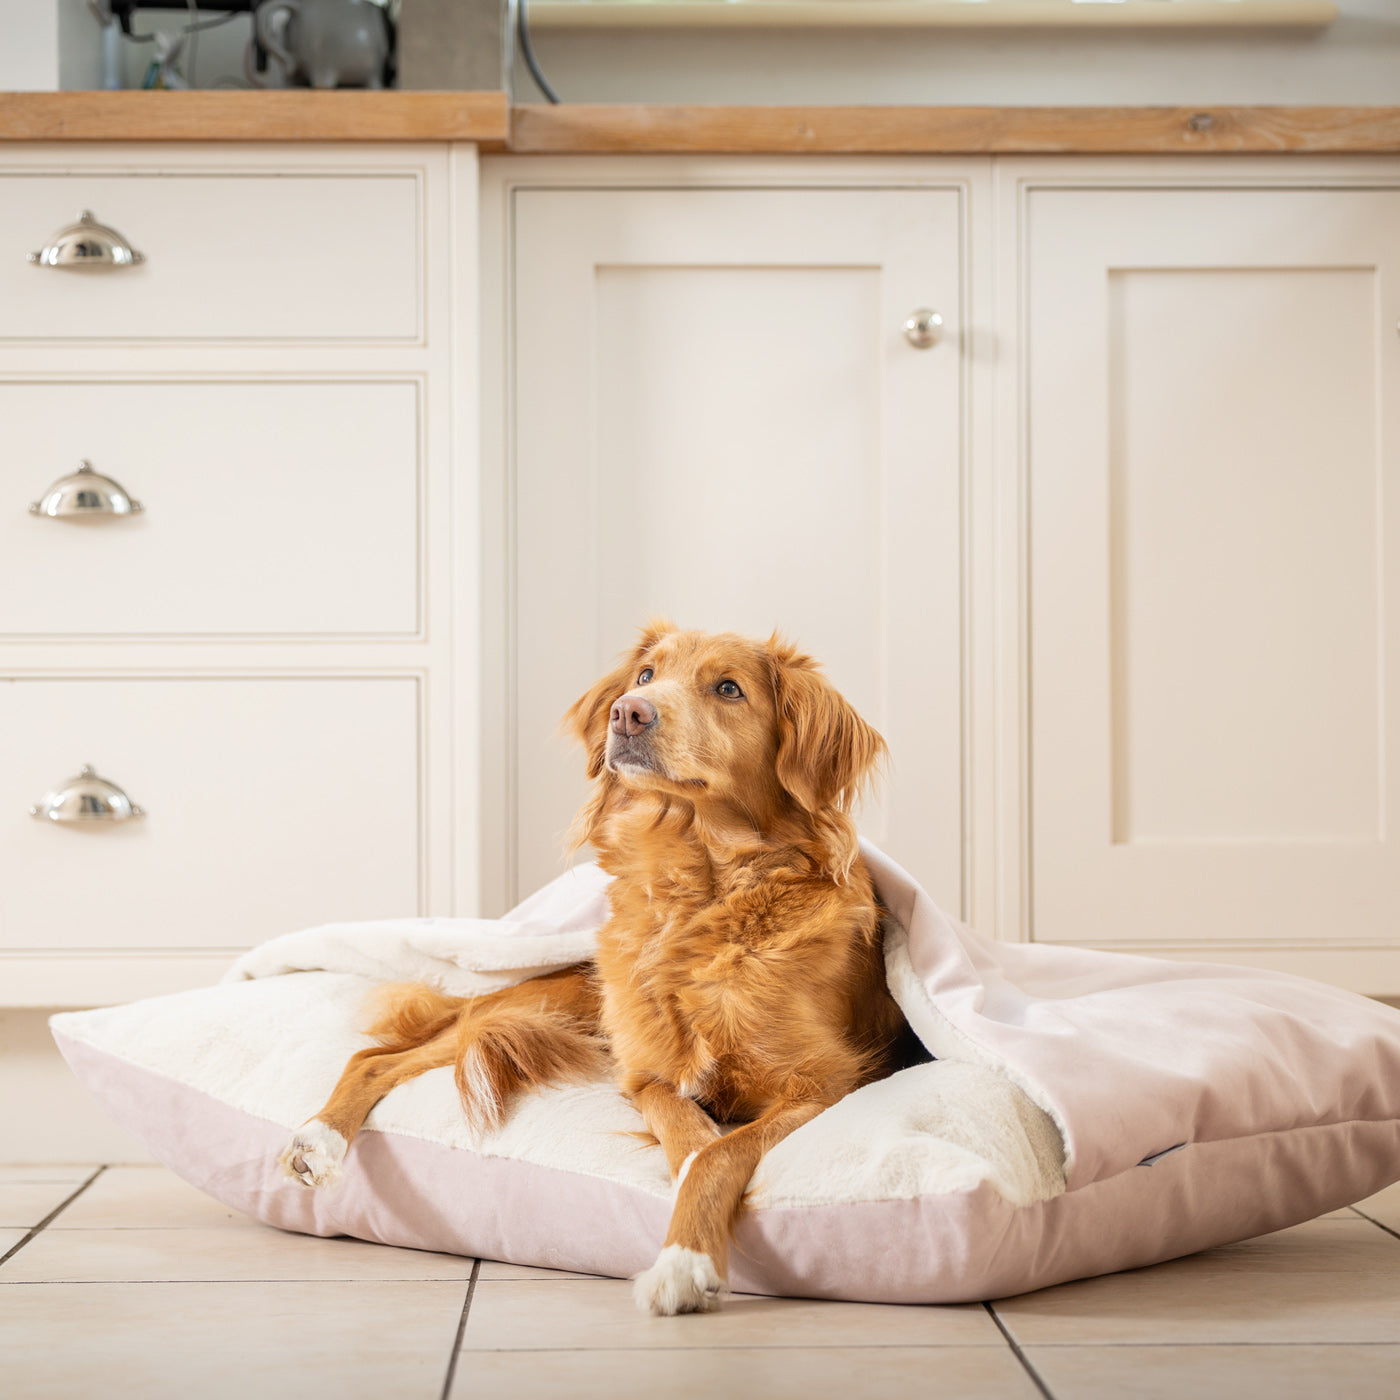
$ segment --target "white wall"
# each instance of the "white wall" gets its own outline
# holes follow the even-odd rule
[[[143,1146],[106,1116],[78,1083],[57,1050],[47,1027],[48,1010],[0,1010],[0,1163],[68,1163],[135,1162],[151,1160]]]
[[[4,0],[0,5],[0,90],[53,90],[59,86],[59,39],[58,0]]]
[[[39,91],[91,87],[99,85],[101,69],[101,30],[85,0],[0,0],[0,91]]]

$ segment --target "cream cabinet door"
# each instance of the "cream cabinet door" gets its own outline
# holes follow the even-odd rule
[[[1393,949],[1400,929],[1400,861],[1389,818],[1397,806],[1397,621],[1400,617],[1400,335],[1400,192],[1363,189],[1136,189],[1032,190],[1028,196],[1028,419],[1032,930],[1034,939],[1206,950],[1332,976],[1331,962],[1289,960],[1288,951]],[[1338,980],[1368,980],[1355,957]]]
[[[961,196],[957,189],[573,189],[517,189],[514,197],[512,458],[515,524],[509,757],[516,890],[525,893],[561,870],[563,837],[584,790],[581,757],[556,736],[561,713],[626,647],[648,614],[667,614],[686,627],[789,634],[824,662],[835,683],[886,737],[893,755],[881,802],[866,809],[863,828],[955,909],[961,902],[960,500],[963,306],[960,264]],[[913,347],[904,321],[921,306],[943,316],[942,338],[929,349]]]

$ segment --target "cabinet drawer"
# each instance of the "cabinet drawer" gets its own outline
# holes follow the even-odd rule
[[[412,678],[255,679],[15,679],[0,682],[0,950],[221,948],[247,946],[284,931],[328,921],[411,915],[419,913],[418,687]],[[136,820],[63,826],[30,815],[30,807],[87,764],[123,789],[145,814]]]
[[[418,629],[419,449],[417,384],[409,382],[335,383],[0,383],[0,420],[6,427],[0,458],[0,635],[185,635],[413,634]],[[84,457],[143,506],[140,514],[54,519],[27,509]]]
[[[348,176],[296,174],[10,174],[0,180],[0,339],[169,341],[410,340],[418,338],[422,259],[419,180],[412,172]],[[85,210],[120,234],[144,259],[134,266],[76,270],[32,264],[26,256],[42,249]]]

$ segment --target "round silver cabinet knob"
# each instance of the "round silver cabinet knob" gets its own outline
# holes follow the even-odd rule
[[[28,261],[39,266],[66,269],[116,268],[132,266],[144,262],[144,255],[134,250],[122,236],[113,229],[98,222],[90,211],[84,210],[77,221],[61,229],[43,250],[28,254]]]
[[[927,308],[921,308],[914,311],[904,323],[904,334],[911,345],[919,349],[927,349],[937,344],[942,335],[943,319],[939,313]]]
[[[144,810],[133,802],[122,788],[97,774],[92,765],[85,765],[78,775],[46,794],[39,803],[30,808],[30,814],[34,817],[62,824],[101,823],[118,823],[144,816]]]
[[[134,498],[115,480],[95,471],[90,462],[83,460],[78,471],[56,480],[41,499],[32,503],[29,508],[31,513],[56,518],[65,518],[107,515],[122,516],[138,513],[144,510],[142,503]]]

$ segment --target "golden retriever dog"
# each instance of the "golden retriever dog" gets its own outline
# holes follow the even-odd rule
[[[633,1285],[638,1306],[656,1315],[710,1310],[724,1292],[730,1235],[755,1168],[766,1150],[849,1092],[897,1068],[903,1019],[885,986],[879,906],[859,850],[850,809],[886,750],[883,741],[825,679],[815,662],[782,640],[684,631],[657,621],[644,628],[631,655],[569,708],[564,725],[583,745],[593,789],[574,826],[575,847],[590,843],[613,881],[595,960],[480,998],[453,998],[423,987],[389,988],[370,1049],[353,1056],[324,1110],[297,1132],[281,1160],[290,1176],[312,1187],[335,1179],[349,1143],[372,1106],[396,1084],[434,1067],[453,1063],[465,1113],[482,1130],[498,1124],[515,1094],[540,1086],[611,1072],[663,1150],[679,1189],[659,1259]]]

